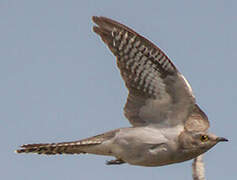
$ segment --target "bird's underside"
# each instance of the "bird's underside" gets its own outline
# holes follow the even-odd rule
[[[32,153],[49,155],[66,154],[83,154],[87,153],[91,154],[113,156],[116,158],[105,163],[108,165],[117,165],[127,163],[134,165],[147,166],[159,166],[184,161],[184,159],[177,158],[174,161],[170,156],[170,152],[166,150],[173,146],[175,138],[182,128],[172,128],[168,131],[176,133],[168,137],[172,139],[169,141],[163,134],[161,130],[150,127],[133,127],[129,128],[122,128],[111,131],[89,138],[77,141],[57,143],[41,144],[34,144],[22,145],[20,149],[15,152],[20,153]],[[187,160],[191,158],[185,159]]]
[[[92,19],[97,26],[93,27],[94,32],[98,34],[116,57],[118,67],[125,84],[129,91],[127,101],[124,108],[124,112],[126,117],[133,126],[130,128],[123,128],[115,130],[96,136],[78,141],[58,143],[40,144],[32,144],[22,145],[20,149],[15,152],[20,153],[33,153],[50,155],[61,154],[75,154],[88,153],[102,155],[114,156],[115,160],[108,161],[107,164],[118,164],[129,163],[134,165],[151,166],[156,166],[185,161],[196,157],[205,151],[200,150],[189,152],[185,151],[180,151],[180,147],[185,149],[188,144],[184,140],[180,140],[181,137],[186,139],[192,144],[190,137],[199,136],[202,131],[206,133],[209,127],[209,122],[205,114],[196,103],[192,90],[186,79],[177,69],[168,57],[155,45],[131,29],[113,20],[103,17],[93,17]]]

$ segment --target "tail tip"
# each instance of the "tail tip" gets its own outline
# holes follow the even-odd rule
[[[13,151],[15,152],[13,153],[19,154],[20,153],[24,153],[25,152],[24,149],[18,149]]]

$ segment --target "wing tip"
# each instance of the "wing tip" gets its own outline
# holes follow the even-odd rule
[[[92,21],[99,26],[103,26],[101,25],[105,24],[105,20],[107,19],[107,20],[109,19],[102,16],[92,16]]]
[[[92,16],[91,20],[92,20],[93,23],[97,24],[98,20],[98,16]],[[94,25],[94,27],[95,27],[95,26]]]
[[[93,22],[97,24],[99,17],[100,16],[92,16],[92,18],[91,18]]]

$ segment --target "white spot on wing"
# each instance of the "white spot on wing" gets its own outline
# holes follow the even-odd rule
[[[142,44],[140,48],[139,46],[139,50],[142,51],[146,49],[147,48],[143,45]]]
[[[136,36],[133,36],[129,41],[129,43],[133,44],[136,38]]]
[[[137,41],[134,43],[134,47],[136,47],[136,48],[140,45],[141,41],[137,40],[139,41]]]

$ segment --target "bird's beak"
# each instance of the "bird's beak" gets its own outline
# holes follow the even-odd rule
[[[217,140],[219,142],[228,142],[228,139],[227,139],[223,137],[218,137]]]

